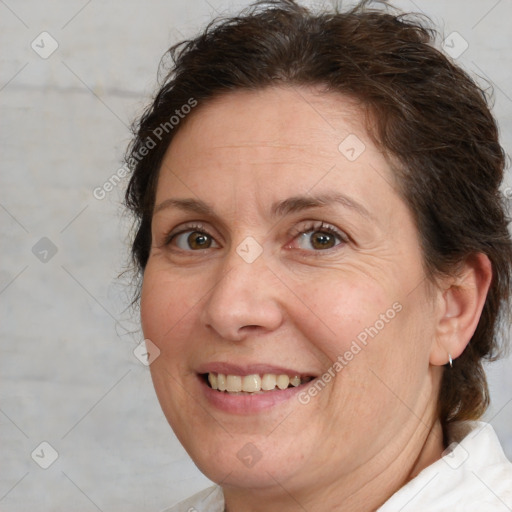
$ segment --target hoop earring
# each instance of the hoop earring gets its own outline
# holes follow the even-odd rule
[[[450,368],[453,368],[453,361],[450,353],[448,354],[449,356],[449,362]]]

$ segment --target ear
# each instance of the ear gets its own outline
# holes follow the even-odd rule
[[[437,299],[436,332],[436,339],[432,346],[430,356],[430,364],[440,366],[447,363],[450,355],[454,360],[461,355],[476,330],[492,279],[492,266],[488,257],[482,253],[477,253],[466,260],[460,273],[443,281],[440,285]]]

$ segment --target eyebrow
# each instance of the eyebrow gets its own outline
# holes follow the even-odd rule
[[[370,219],[372,218],[371,214],[363,205],[346,195],[341,193],[326,193],[314,196],[309,194],[290,197],[273,205],[271,210],[272,216],[279,217],[308,209],[328,206],[332,204],[339,204],[357,213],[361,216]]]
[[[341,193],[324,193],[326,194],[312,195],[310,194],[293,196],[284,200],[274,203],[271,208],[271,216],[275,218],[302,211],[309,209],[328,206],[332,204],[338,204],[352,210],[361,216],[370,219],[374,219],[370,213],[363,205],[346,195]],[[214,209],[204,201],[191,198],[177,199],[179,198],[171,198],[163,201],[154,207],[153,215],[164,209],[171,208],[176,208],[188,212],[215,217]]]
[[[171,208],[173,207],[181,210],[193,213],[197,213],[201,215],[205,215],[214,216],[213,208],[203,201],[195,199],[166,199],[154,207],[153,215],[164,209]]]

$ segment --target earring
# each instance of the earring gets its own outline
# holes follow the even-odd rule
[[[453,361],[450,353],[448,354],[449,356],[449,364],[452,369],[453,367]]]

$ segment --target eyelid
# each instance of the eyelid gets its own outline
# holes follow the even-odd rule
[[[319,220],[312,220],[308,221],[304,221],[306,224],[295,226],[290,230],[289,235],[293,239],[285,245],[287,249],[295,249],[316,255],[319,255],[323,253],[327,253],[337,248],[341,245],[350,242],[350,238],[348,234],[335,226]],[[340,240],[340,243],[329,249],[314,251],[292,247],[293,242],[297,240],[298,237],[306,233],[317,231],[324,231],[330,233],[335,236]]]
[[[217,244],[219,243],[214,235],[206,228],[204,224],[196,221],[192,221],[187,223],[182,224],[174,228],[168,232],[164,236],[163,245],[166,246],[170,245],[173,240],[178,236],[185,233],[190,231],[192,232],[197,231],[205,234],[212,238]]]
[[[293,227],[290,231],[289,236],[295,238],[299,235],[312,231],[326,231],[334,234],[347,243],[349,241],[349,237],[346,233],[335,226],[330,224],[323,221],[315,220],[308,221],[303,221],[307,223],[297,226]]]

